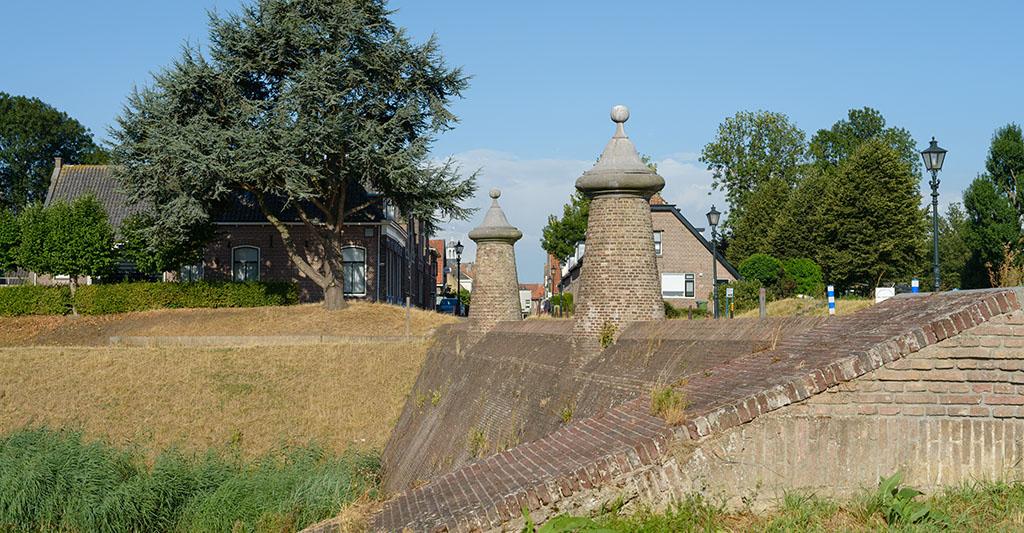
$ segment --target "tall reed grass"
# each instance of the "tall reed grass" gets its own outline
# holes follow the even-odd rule
[[[211,451],[201,456],[191,456],[172,450],[161,453],[150,465],[146,463],[140,450],[118,448],[104,442],[86,442],[78,432],[46,429],[25,429],[0,437],[0,531],[154,531],[210,532],[233,531],[293,531],[337,514],[345,504],[368,492],[372,494],[378,485],[379,460],[376,456],[355,452],[331,456],[314,446],[283,449],[254,461],[243,461],[237,450]]]

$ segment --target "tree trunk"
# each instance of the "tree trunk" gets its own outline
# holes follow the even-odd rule
[[[347,305],[346,300],[345,302],[343,288],[340,284],[333,282],[324,289],[324,305],[326,309],[331,311],[344,309]]]

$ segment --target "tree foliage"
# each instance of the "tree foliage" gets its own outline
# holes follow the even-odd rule
[[[434,165],[428,158],[431,141],[457,122],[448,105],[469,86],[460,69],[446,66],[434,37],[417,46],[391,20],[383,0],[257,0],[236,14],[210,17],[210,57],[188,46],[177,61],[154,78],[153,86],[132,93],[113,136],[120,142],[114,153],[121,179],[134,200],[144,200],[154,207],[154,227],[198,228],[207,225],[218,203],[239,190],[253,195],[284,241],[287,254],[300,271],[323,288],[328,308],[342,307],[342,233],[348,219],[366,205],[352,206],[345,200],[354,184],[379,192],[404,214],[435,226],[442,218],[465,218],[472,212],[460,205],[475,192],[475,176],[464,178],[452,161]],[[312,242],[308,248],[297,244],[289,228],[267,206],[270,197],[283,197],[299,214]]]
[[[919,153],[914,140],[907,129],[886,126],[886,120],[879,111],[868,107],[853,109],[848,111],[847,119],[838,121],[829,129],[821,129],[812,137],[809,147],[809,155],[815,165],[824,170],[836,169],[842,162],[851,157],[862,144],[870,140],[874,140],[894,150],[905,164],[909,165],[914,175],[919,175],[921,166]]]
[[[793,124],[785,114],[763,111],[741,111],[732,117],[726,118],[719,128],[714,140],[703,148],[700,159],[713,174],[713,187],[725,191],[730,210],[727,225],[738,224],[745,210],[749,197],[762,186],[774,180],[791,187],[798,181],[801,168],[805,161],[806,147],[805,133]]]
[[[561,261],[565,260],[574,253],[576,243],[584,240],[588,223],[590,201],[581,192],[576,192],[571,197],[569,203],[563,206],[563,214],[561,218],[554,215],[549,215],[547,224],[543,229],[541,247],[547,252],[553,255]]]
[[[971,255],[967,265],[970,276],[967,281],[971,287],[986,287],[990,285],[989,273],[999,270],[1006,255],[1006,247],[1017,247],[1021,238],[1021,230],[1015,208],[996,182],[988,176],[983,175],[976,178],[963,193],[964,208],[966,212],[966,232],[965,239]]]
[[[194,227],[165,227],[171,219],[156,216],[150,212],[143,212],[126,218],[119,227],[120,258],[134,265],[137,271],[151,275],[176,271],[184,265],[201,263],[203,252],[203,245],[214,237],[212,225],[198,225]]]
[[[919,179],[902,154],[882,139],[871,139],[862,143],[837,169],[838,179],[833,181],[824,206],[825,235],[830,245],[821,251],[819,260],[827,280],[841,289],[867,290],[882,281],[907,279],[917,272],[925,252],[924,244],[920,237],[926,231],[924,214],[920,207]]]
[[[77,284],[77,278],[84,276],[98,276],[109,272],[115,262],[114,234],[104,209],[94,196],[85,195],[69,203],[60,200],[45,208],[37,204],[24,210],[19,217],[18,225],[21,231],[21,240],[18,257],[22,267],[41,274],[69,276],[73,294]]]
[[[1019,125],[1012,123],[998,129],[993,136],[986,162],[986,171],[995,185],[1009,200],[1016,210],[1020,223],[1024,225],[1024,178],[1024,136]]]
[[[741,263],[738,268],[740,275],[746,280],[759,282],[764,287],[768,288],[776,286],[783,274],[783,263],[778,259],[770,255],[763,253],[757,253],[750,256]]]
[[[971,257],[971,249],[968,243],[968,225],[967,216],[960,203],[953,202],[949,207],[945,216],[939,216],[939,232],[940,278],[941,290],[949,290],[959,288],[967,288],[979,286],[981,278],[968,267]],[[927,254],[927,265],[921,269],[926,273],[922,279],[922,285],[926,287],[934,287],[931,256]],[[930,232],[926,236],[927,247],[930,251],[932,244],[932,237]]]
[[[20,241],[20,231],[18,227],[17,219],[11,210],[0,207],[0,276],[5,272],[14,270],[18,267],[17,253]]]
[[[0,91],[0,207],[18,211],[26,205],[44,200],[54,166],[54,157],[60,157],[70,163],[102,164],[106,162],[107,153],[96,145],[89,130],[73,118],[36,98],[15,96]]]

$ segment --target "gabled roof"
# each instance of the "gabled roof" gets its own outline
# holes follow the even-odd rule
[[[536,300],[540,300],[544,298],[545,288],[543,284],[537,283],[522,283],[518,285],[520,290],[529,290],[531,293],[531,299]]]
[[[106,211],[111,226],[116,229],[120,227],[124,220],[130,216],[144,210],[143,206],[129,204],[127,196],[112,175],[112,167],[105,165],[62,165],[58,159],[44,205],[48,206],[58,201],[70,202],[89,193],[93,194]]]
[[[113,174],[113,167],[109,165],[62,165],[58,159],[45,202],[47,206],[57,201],[71,201],[90,193],[94,195],[107,212],[110,223],[116,229],[131,215],[145,211],[145,205],[130,205],[127,196]],[[221,205],[214,217],[216,223],[230,224],[235,223],[267,223],[254,196],[247,192],[237,192],[231,194]],[[347,218],[345,222],[362,222],[382,220],[384,216],[383,198],[356,184],[351,184],[346,197],[346,204],[351,208],[366,206]],[[279,214],[283,222],[301,222],[294,205],[287,205],[283,197],[268,197],[267,202],[270,210]],[[306,204],[307,212],[315,213],[316,209],[310,204]]]
[[[675,205],[671,204],[651,204],[651,212],[671,212],[711,254],[712,251],[710,242],[704,238],[701,232],[691,224]],[[719,261],[735,279],[742,279],[737,269],[720,254],[716,253]]]

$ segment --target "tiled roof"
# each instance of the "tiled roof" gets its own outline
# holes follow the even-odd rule
[[[57,175],[52,179],[46,200],[46,206],[61,200],[70,202],[91,192],[105,209],[112,227],[118,228],[127,217],[145,210],[144,205],[129,205],[128,198],[113,174],[111,165],[61,165]],[[232,194],[220,207],[214,217],[215,222],[228,224],[235,223],[265,223],[266,219],[260,210],[254,196],[246,192],[238,192]],[[346,222],[364,222],[383,219],[383,202],[360,186],[355,184],[349,188],[345,203],[351,208],[368,204],[365,208],[348,217]],[[287,206],[284,197],[269,197],[268,202],[269,209],[280,214],[280,218],[286,222],[301,222],[294,206]],[[310,204],[306,204],[307,211],[315,213],[316,209]]]
[[[519,285],[520,290],[529,290],[531,293],[531,299],[535,300],[539,300],[543,299],[545,291],[544,285],[539,283],[526,283]]]
[[[114,228],[118,228],[126,218],[143,210],[142,206],[130,206],[126,195],[112,175],[112,167],[105,165],[61,165],[58,173],[51,181],[45,204],[48,206],[57,201],[70,202],[89,193],[94,195],[107,212],[109,221]]]

